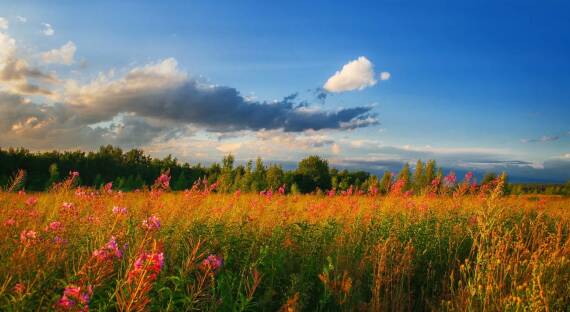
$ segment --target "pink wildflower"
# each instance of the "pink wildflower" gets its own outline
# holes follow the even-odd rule
[[[63,295],[57,304],[60,308],[67,309],[73,308],[75,306],[79,303],[83,306],[83,311],[88,311],[89,309],[88,305],[93,292],[92,286],[90,285],[85,288],[80,287],[73,285],[69,285],[65,287]]]
[[[57,305],[65,310],[71,309],[71,308],[75,306],[76,302],[70,299],[65,295],[63,295],[58,302]]]
[[[25,204],[28,206],[32,206],[36,205],[38,201],[36,197],[32,196],[33,197],[29,197],[26,201]]]
[[[74,204],[69,202],[65,202],[62,204],[62,208],[63,212],[70,213],[75,212],[75,208],[76,208]]]
[[[126,215],[127,213],[127,208],[125,207],[114,206],[112,209],[112,212],[117,215]]]
[[[57,221],[50,222],[46,230],[51,231],[56,231],[60,229],[61,229],[62,225],[61,222]]]
[[[22,294],[25,293],[26,287],[23,283],[16,283],[14,287],[13,286],[13,291],[18,294]]]
[[[20,241],[25,244],[26,243],[35,241],[37,238],[37,232],[32,230],[25,230],[20,233]]]
[[[157,216],[153,215],[148,218],[149,219],[143,220],[143,225],[142,223],[143,228],[150,230],[158,230],[161,226],[160,220]]]
[[[164,189],[168,189],[169,187],[171,177],[169,173],[170,172],[164,172],[166,173],[162,173],[157,179],[156,178],[155,185]]]
[[[112,193],[113,183],[114,182],[109,182],[105,184],[103,188],[105,192],[110,193]]]
[[[208,270],[216,271],[221,268],[222,264],[223,266],[223,261],[222,257],[215,255],[212,254],[202,261],[202,267],[204,270]]]
[[[98,260],[100,261],[111,260],[114,258],[121,259],[123,254],[122,252],[118,247],[117,242],[116,244],[116,239],[113,235],[110,240],[101,248],[93,252],[93,256]]]
[[[5,220],[4,225],[7,226],[12,226],[16,224],[16,221],[12,218]]]
[[[469,183],[473,177],[473,172],[469,171],[470,172],[467,172],[464,178],[464,181],[467,183]]]
[[[145,272],[149,272],[148,278],[151,280],[155,280],[160,272],[164,264],[164,256],[162,252],[158,253],[150,253],[143,252],[139,256],[135,262],[131,270],[128,274],[128,279],[131,280],[140,276]]]
[[[457,178],[454,172],[452,170],[444,179],[445,183],[450,187],[456,184]]]

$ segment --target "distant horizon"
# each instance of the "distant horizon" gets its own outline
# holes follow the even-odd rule
[[[507,172],[515,180],[559,183],[570,180],[570,34],[569,3],[499,2],[467,3],[438,1],[422,3],[383,1],[365,1],[357,4],[321,1],[260,4],[253,1],[233,2],[175,1],[165,4],[147,1],[80,3],[31,1],[0,3],[0,146],[21,146],[31,150],[94,150],[107,143],[127,150],[136,147],[159,159],[171,153],[181,160],[197,160],[204,164],[215,162],[230,152],[241,160],[260,158],[275,162],[294,163],[309,155],[320,155],[336,166],[376,172],[398,168],[405,162],[434,159],[443,167],[458,172]]]
[[[563,184],[568,183],[570,179],[566,180],[563,178],[558,180],[547,177],[545,178],[530,178],[507,171],[486,170],[478,168],[452,168],[444,166],[440,166],[445,175],[454,172],[460,180],[469,172],[473,173],[474,181],[481,181],[485,174],[490,173],[494,173],[499,174],[503,172],[507,172],[509,182],[513,183],[544,184]],[[313,154],[327,160],[331,168],[335,168],[340,171],[345,169],[350,172],[363,171],[367,172],[380,178],[386,171],[393,173],[399,173],[405,164],[409,164],[413,172],[417,161],[402,161],[401,163],[387,162],[383,168],[378,168],[354,165],[348,165],[341,163],[336,163],[321,155]],[[282,166],[284,170],[296,170],[299,160],[295,161],[291,161],[275,159],[267,159],[260,156],[245,159],[235,158],[235,166],[241,165],[245,166],[249,161],[255,162],[258,157],[261,158],[265,165],[269,165],[274,164]],[[231,155],[235,157],[232,153],[228,153],[217,160],[210,160],[188,159],[180,158],[173,154],[169,154],[181,164],[187,163],[192,166],[200,165],[209,166],[215,163],[220,164],[224,156]],[[83,153],[96,152],[100,149],[85,150],[79,149],[71,149],[33,150],[22,147],[17,148],[0,146],[0,150],[19,149],[25,149],[32,153],[63,152],[81,152]],[[155,156],[142,149],[137,148],[125,149],[121,148],[124,153],[134,149],[142,150],[148,156],[154,159],[163,159],[169,155]],[[429,160],[435,160],[438,165],[440,165],[437,159],[418,159],[425,163]]]

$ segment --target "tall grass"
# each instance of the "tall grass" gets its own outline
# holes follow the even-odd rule
[[[142,311],[146,310],[167,311],[211,310],[224,311],[420,311],[424,310],[519,311],[561,311],[570,306],[570,245],[569,241],[570,199],[554,197],[502,197],[499,187],[484,193],[413,196],[394,193],[388,196],[362,195],[339,196],[260,194],[215,194],[209,189],[172,193],[159,186],[147,191],[120,193],[109,188],[99,191],[74,187],[73,181],[68,181],[46,193],[33,194],[0,192],[0,311],[62,310],[67,311]]]

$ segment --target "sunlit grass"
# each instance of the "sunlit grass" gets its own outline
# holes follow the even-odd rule
[[[214,310],[225,311],[264,310],[268,311],[395,310],[542,310],[561,311],[570,305],[570,245],[569,241],[570,199],[558,197],[501,197],[499,191],[490,190],[486,193],[413,196],[395,193],[387,196],[365,195],[299,195],[219,194],[198,190],[175,193],[161,190],[122,193],[109,190],[74,189],[69,182],[45,194],[0,193],[0,239],[0,311],[28,311],[42,309],[81,311],[88,310]]]

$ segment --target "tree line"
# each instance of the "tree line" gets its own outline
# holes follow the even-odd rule
[[[207,181],[209,185],[216,184],[217,192],[258,192],[279,190],[294,193],[306,193],[330,191],[341,192],[358,192],[386,194],[394,187],[396,181],[403,192],[419,194],[426,191],[436,181],[449,184],[460,183],[452,172],[444,176],[443,170],[433,159],[426,162],[418,160],[413,171],[407,162],[397,174],[386,170],[380,178],[365,171],[356,171],[340,170],[330,167],[328,161],[318,156],[310,156],[300,161],[295,170],[285,170],[280,164],[265,164],[261,158],[237,166],[233,155],[226,155],[221,162],[207,166],[182,163],[170,155],[162,159],[152,158],[139,149],[133,149],[125,152],[121,148],[107,145],[94,152],[71,151],[31,152],[23,148],[0,150],[0,186],[7,186],[16,172],[21,169],[26,172],[23,188],[32,191],[43,191],[65,179],[70,171],[80,172],[79,181],[80,185],[98,188],[109,182],[113,182],[113,188],[125,191],[132,191],[150,186],[161,173],[168,172],[171,178],[170,187],[174,190],[184,190],[190,188],[199,181]],[[513,194],[570,194],[570,181],[565,185],[547,185],[515,184],[507,186],[507,191]],[[494,181],[498,175],[494,173],[487,173],[479,184],[483,185]],[[462,178],[463,184],[467,179],[470,184],[475,182],[472,176]]]

